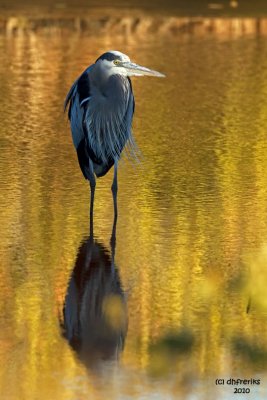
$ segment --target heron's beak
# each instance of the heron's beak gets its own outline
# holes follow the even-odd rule
[[[150,69],[139,65],[134,63],[128,62],[123,62],[123,68],[125,68],[127,72],[128,76],[148,76],[161,77],[165,77],[165,75],[161,73]]]

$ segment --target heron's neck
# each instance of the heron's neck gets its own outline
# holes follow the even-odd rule
[[[111,73],[113,74],[108,74],[104,72],[99,68],[95,68],[92,75],[92,81],[94,90],[103,96],[103,98],[112,100],[112,99],[116,101],[124,96],[128,81],[127,77],[122,75]]]

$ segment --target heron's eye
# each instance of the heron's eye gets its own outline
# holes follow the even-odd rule
[[[119,65],[120,64],[120,60],[116,59],[118,60],[114,60],[113,62],[115,65]]]

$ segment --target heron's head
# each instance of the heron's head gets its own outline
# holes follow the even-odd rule
[[[102,55],[96,60],[95,64],[100,64],[101,69],[105,71],[109,76],[115,74],[126,76],[146,76],[165,77],[165,75],[156,71],[150,69],[131,62],[130,58],[126,55],[118,51],[108,51]]]

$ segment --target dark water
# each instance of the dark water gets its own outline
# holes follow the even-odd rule
[[[0,38],[0,80],[1,84],[0,151],[1,224],[0,307],[1,400],[94,399],[233,399],[234,386],[215,386],[216,378],[260,379],[260,385],[247,385],[253,399],[266,399],[267,319],[266,285],[267,237],[267,140],[267,47],[265,39],[250,37],[225,40],[218,37],[200,38],[196,36],[174,41],[149,37],[138,40],[120,36],[96,38],[71,34],[51,36],[28,34]],[[64,98],[70,85],[80,72],[103,52],[111,48],[126,52],[134,61],[165,73],[167,79],[133,78],[136,103],[134,126],[135,136],[143,155],[142,164],[133,166],[126,160],[121,161],[119,171],[119,215],[116,246],[110,244],[113,213],[110,187],[113,173],[98,180],[95,207],[95,243],[89,242],[89,189],[80,172],[71,140],[68,123],[62,112]]]

